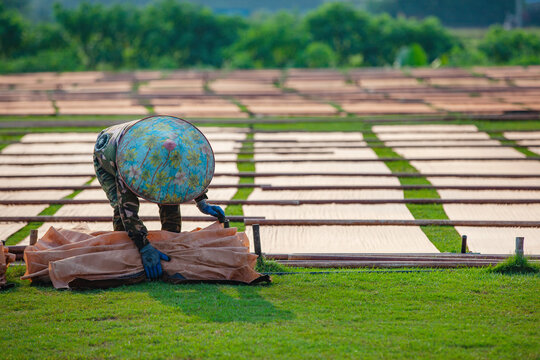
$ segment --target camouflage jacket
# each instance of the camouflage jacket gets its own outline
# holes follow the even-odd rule
[[[148,244],[147,235],[148,231],[138,216],[139,205],[139,201],[137,197],[127,186],[117,174],[116,161],[116,153],[118,141],[128,127],[136,121],[132,121],[127,123],[116,125],[103,130],[98,136],[94,150],[94,166],[98,180],[106,194],[109,201],[114,210],[114,230],[123,230],[127,231],[129,236],[139,249]]]

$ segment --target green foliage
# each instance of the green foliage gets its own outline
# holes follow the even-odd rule
[[[499,26],[495,26],[490,29],[479,45],[479,49],[484,52],[491,61],[497,64],[518,63],[523,65],[540,63],[540,36],[519,29],[513,30],[506,30]]]
[[[416,67],[423,66],[427,65],[427,55],[422,47],[417,43],[415,43],[410,46],[402,47],[398,53],[395,60],[394,65],[396,67],[401,67],[405,66]]]
[[[280,12],[275,15],[269,17],[263,21],[251,23],[249,27],[242,31],[237,42],[228,49],[227,52],[232,66],[257,68],[293,66],[299,62],[301,53],[308,43],[309,35],[303,27],[297,16],[284,12]]]
[[[338,2],[330,2],[309,13],[306,17],[305,21],[308,29],[311,34],[314,41],[318,41],[326,44],[334,50],[337,56],[340,65],[346,64],[348,57],[363,52],[366,43],[368,43],[368,29],[370,22],[369,14],[357,10],[350,4]]]
[[[313,42],[308,45],[304,52],[303,61],[306,66],[310,68],[321,68],[334,67],[337,61],[335,52],[326,44],[318,42]]]
[[[487,57],[483,52],[473,47],[454,46],[446,58],[445,56],[443,59],[443,65],[446,65],[456,67],[464,67],[477,66],[488,65],[489,61]]]
[[[272,260],[268,260],[261,256],[257,259],[256,268],[255,266],[256,271],[261,272],[259,273],[280,272],[290,272],[291,270],[292,269],[277,262]]]
[[[207,8],[202,8],[186,3],[180,3],[174,0],[163,0],[147,7],[141,14],[139,31],[140,35],[137,54],[139,58],[139,66],[146,66],[155,64],[162,56],[170,56],[175,62],[177,67],[181,67],[204,64],[214,66],[221,66],[223,62],[223,52],[225,48],[235,42],[238,36],[238,32],[246,26],[243,19],[236,17],[230,17],[215,15]]]
[[[464,43],[445,29],[437,18],[429,17],[418,20],[401,16],[393,17],[387,14],[371,15],[346,2],[327,2],[305,15],[282,12],[271,15],[263,14],[247,19],[235,16],[214,14],[210,9],[177,0],[158,0],[139,7],[129,2],[106,5],[104,1],[63,2],[54,5],[54,21],[47,23],[32,23],[17,12],[28,13],[28,6],[36,4],[26,1],[19,4],[11,0],[8,7],[0,5],[0,72],[95,70],[206,68],[256,68],[389,66],[423,66],[431,63],[439,65],[464,66],[499,64],[527,65],[540,63],[540,36],[521,30],[506,31],[499,27],[493,27],[479,43]]]
[[[500,263],[493,267],[488,269],[489,273],[490,272],[505,274],[534,274],[540,272],[540,265],[529,262],[525,256],[515,255]]]
[[[16,11],[6,9],[2,3],[0,3],[0,57],[6,58],[21,46],[23,38],[23,24],[22,19]]]
[[[70,48],[62,50],[43,50],[29,56],[16,58],[12,60],[0,60],[0,73],[43,71],[58,71],[56,72],[68,71],[85,70],[79,59],[77,52]]]

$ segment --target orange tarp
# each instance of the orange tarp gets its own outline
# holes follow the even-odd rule
[[[125,232],[108,232],[88,233],[51,227],[43,237],[33,246],[27,247],[23,255],[28,269],[22,279],[30,279],[34,281],[51,281],[55,288],[98,287],[106,287],[111,284],[117,285],[145,281],[144,271],[138,251]],[[249,253],[249,244],[247,236],[233,228],[224,229],[219,223],[215,223],[206,228],[191,232],[174,233],[165,231],[150,231],[148,237],[153,246],[166,254],[172,259],[168,262],[162,261],[164,279],[173,282],[200,281],[219,281],[251,284],[269,279],[254,271],[257,256]],[[114,283],[109,280],[120,280]]]
[[[8,265],[12,262],[15,261],[15,255],[8,252],[7,248],[3,248],[5,247],[0,242],[0,289],[4,287],[6,284],[6,278],[5,276]]]

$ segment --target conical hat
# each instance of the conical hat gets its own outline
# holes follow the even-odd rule
[[[170,116],[152,116],[136,122],[127,129],[118,142],[116,157],[117,163],[117,172],[129,188],[138,196],[152,202],[163,204],[180,204],[191,200],[202,194],[208,186],[214,175],[215,161],[212,149],[208,141],[199,129],[190,123],[182,119]]]

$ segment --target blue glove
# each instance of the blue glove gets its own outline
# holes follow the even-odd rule
[[[216,205],[209,205],[206,201],[206,199],[203,199],[196,203],[198,208],[202,213],[212,216],[213,216],[218,218],[219,222],[223,223],[225,220],[225,214],[222,208]]]
[[[148,244],[143,247],[140,250],[141,257],[144,269],[145,269],[146,275],[150,280],[158,279],[162,275],[162,271],[161,260],[170,261],[170,258],[165,254],[155,248],[150,244]]]

